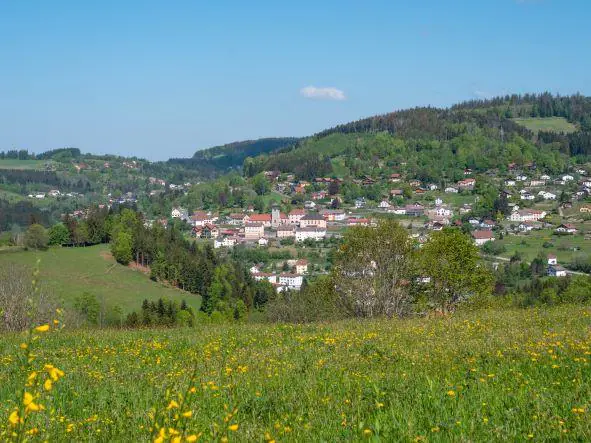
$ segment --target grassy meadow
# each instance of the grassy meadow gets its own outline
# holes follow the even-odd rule
[[[33,251],[0,252],[0,267],[12,263],[24,265],[33,269],[39,258],[41,280],[55,296],[61,299],[66,307],[71,306],[76,297],[85,292],[93,293],[100,302],[105,302],[108,307],[119,306],[124,313],[140,309],[143,299],[156,300],[161,297],[180,302],[183,298],[197,311],[200,305],[200,297],[152,281],[143,273],[117,264],[109,252],[109,245],[97,245],[83,248],[51,248],[47,251],[31,252]]]
[[[540,118],[518,118],[512,119],[517,123],[524,126],[531,131],[535,133],[539,132],[540,130],[544,131],[548,131],[570,133],[576,130],[575,126],[562,117],[546,117]]]
[[[528,233],[517,236],[506,236],[501,240],[497,240],[498,243],[505,245],[506,251],[500,255],[509,258],[517,252],[521,254],[526,261],[531,261],[537,257],[540,251],[546,254],[552,253],[557,256],[559,263],[568,263],[573,261],[575,257],[591,252],[591,240],[586,238],[582,235],[567,235],[561,236],[552,234],[547,231],[532,231]],[[546,242],[553,245],[547,248],[542,247]]]
[[[304,325],[201,325],[194,329],[121,331],[115,330],[69,332],[65,329],[40,333],[30,349],[36,356],[29,371],[40,368],[26,389],[35,405],[44,404],[45,410],[30,412],[24,426],[34,441],[151,441],[150,428],[155,423],[164,428],[161,441],[326,441],[520,441],[591,440],[591,307],[564,306],[550,309],[512,310],[488,310],[460,313],[448,318],[360,321]],[[19,371],[16,356],[25,337],[13,335],[0,340],[0,439],[5,439],[14,429],[8,419],[22,395],[21,390],[29,372]],[[63,371],[47,392],[43,387],[54,367]]]
[[[7,169],[30,170],[44,170],[47,163],[51,163],[51,161],[41,160],[30,160],[8,159],[0,159],[0,169]]]

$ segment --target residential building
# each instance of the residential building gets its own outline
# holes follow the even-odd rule
[[[257,281],[261,281],[265,280],[273,284],[278,283],[277,281],[277,277],[276,275],[271,273],[255,272],[256,273],[252,273],[252,277]]]
[[[386,200],[382,200],[379,204],[378,207],[381,209],[387,209],[391,207],[390,203]]]
[[[183,220],[187,220],[189,219],[188,212],[187,210],[181,207],[176,207],[172,209],[171,213],[171,217]]]
[[[346,219],[346,215],[344,211],[340,210],[326,210],[322,212],[322,214],[327,221],[342,221]]]
[[[279,276],[279,281],[278,283],[285,286],[289,289],[296,290],[300,290],[303,282],[303,276],[301,275],[289,273],[281,273]]]
[[[298,209],[293,209],[288,215],[288,220],[290,224],[295,225],[299,225],[300,219],[307,214],[305,209],[297,208]]]
[[[555,230],[555,232],[562,234],[574,234],[577,232],[577,228],[572,224],[560,224]]]
[[[459,192],[457,188],[453,187],[446,187],[444,191],[446,193],[457,193]]]
[[[496,239],[495,238],[492,231],[490,230],[477,230],[472,232],[472,236],[474,240],[474,243],[478,246],[480,246],[490,241],[494,241]]]
[[[290,224],[285,224],[278,227],[277,228],[277,238],[281,238],[294,237],[295,235],[295,226]]]
[[[553,254],[548,254],[547,260],[547,264],[550,265],[556,265],[558,264],[557,260],[557,256]]]
[[[457,184],[457,185],[460,190],[470,190],[474,189],[474,188],[476,181],[474,178],[465,178],[467,179],[460,180]]]
[[[315,227],[326,228],[326,221],[324,217],[318,213],[310,213],[300,218],[300,227],[304,228],[307,227]]]
[[[297,259],[295,266],[295,270],[296,274],[302,275],[307,273],[308,271],[308,261],[305,259],[299,259],[298,261]]]
[[[247,214],[241,213],[234,213],[229,215],[228,220],[229,224],[239,226],[241,226],[245,224],[249,221],[249,217]]]
[[[272,215],[270,214],[251,214],[249,217],[249,223],[259,223],[263,225],[265,227],[271,227],[272,221]]]
[[[508,218],[511,221],[516,221],[520,222],[525,221],[536,221],[541,219],[546,216],[546,212],[538,210],[524,209],[526,210],[521,210],[513,211]]]
[[[253,240],[257,240],[264,236],[264,225],[259,222],[249,222],[245,224],[244,232],[246,239]]]
[[[305,227],[296,229],[295,234],[295,239],[298,243],[304,241],[308,239],[312,239],[318,241],[322,239],[326,236],[326,229],[318,227]]]
[[[547,271],[548,276],[555,277],[566,277],[567,273],[566,269],[559,265],[550,265],[548,268],[548,273]]]

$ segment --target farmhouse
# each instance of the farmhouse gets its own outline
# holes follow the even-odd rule
[[[476,181],[474,178],[465,178],[467,179],[460,180],[457,184],[457,185],[460,190],[470,190],[474,189],[474,188]]]
[[[547,260],[547,264],[550,265],[557,265],[557,256],[553,254],[548,254]]]
[[[493,234],[492,231],[488,230],[477,230],[472,233],[473,240],[474,238],[474,243],[478,246],[480,246],[484,244],[489,241],[494,241],[495,239]]]
[[[575,234],[577,231],[576,227],[572,224],[560,224],[555,230],[556,233],[565,234]]]
[[[197,226],[193,227],[193,233],[195,237],[202,238],[217,238],[219,234],[219,229],[214,225],[210,224],[206,224],[203,226]]]
[[[457,188],[453,187],[446,187],[444,191],[446,193],[457,193],[459,192]]]
[[[187,220],[189,219],[187,210],[181,207],[176,207],[172,209],[171,213],[171,217],[183,220]]]
[[[382,200],[378,206],[380,209],[384,209],[385,210],[391,207],[390,203],[386,200]]]
[[[341,221],[345,220],[346,216],[344,211],[340,210],[326,210],[322,212],[323,217],[328,221]]]

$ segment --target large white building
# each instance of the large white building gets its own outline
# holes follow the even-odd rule
[[[279,281],[278,283],[285,286],[289,289],[300,290],[303,282],[303,276],[298,274],[284,273],[279,274]]]
[[[304,241],[308,239],[313,239],[317,241],[323,239],[326,235],[326,228],[310,227],[296,229],[295,236],[296,242],[300,242]]]
[[[538,221],[546,216],[546,211],[526,209],[524,210],[513,211],[508,218],[511,221],[521,222],[528,221]]]

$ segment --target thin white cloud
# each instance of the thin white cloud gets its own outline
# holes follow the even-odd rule
[[[493,94],[490,93],[485,91],[479,90],[474,90],[473,92],[474,96],[480,99],[489,99],[493,97]]]
[[[304,97],[313,99],[317,99],[332,100],[341,101],[346,100],[346,97],[344,91],[333,87],[324,87],[306,86],[300,90],[300,94]]]

